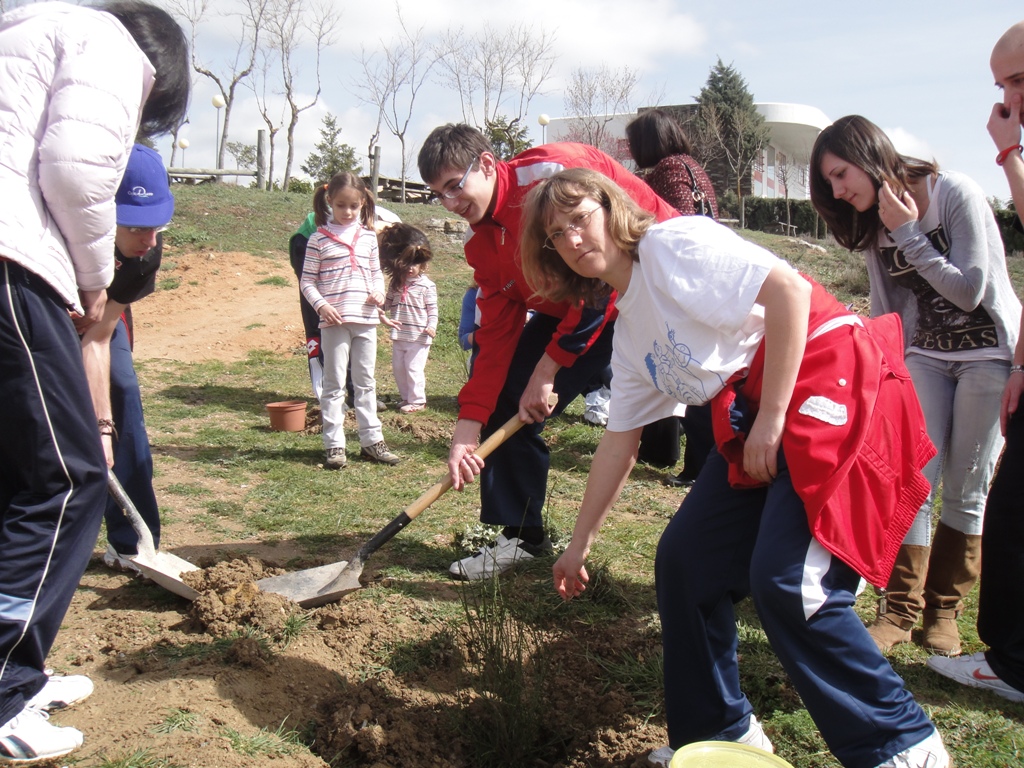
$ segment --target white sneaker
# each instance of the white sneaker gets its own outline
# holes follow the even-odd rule
[[[109,543],[102,559],[104,564],[111,569],[128,572],[136,574],[140,574],[140,570],[132,561],[133,555],[122,555],[115,550]]]
[[[774,746],[768,738],[756,716],[751,714],[747,732],[734,742],[760,749],[774,755]],[[668,746],[664,746],[652,751],[647,758],[649,764],[655,768],[669,768],[675,750]]]
[[[773,754],[775,750],[773,745],[765,733],[762,726],[755,716],[751,714],[747,732],[735,742],[754,747]]]
[[[0,762],[16,764],[28,764],[45,761],[66,755],[82,745],[84,741],[84,735],[75,728],[54,726],[48,722],[49,715],[44,711],[27,706],[21,713],[0,727]]]
[[[1024,703],[1024,693],[1006,683],[996,675],[988,663],[984,652],[978,652],[972,655],[955,657],[930,656],[927,663],[931,669],[944,676],[964,685],[988,690],[1011,701]]]
[[[602,387],[597,390],[592,391],[585,396],[585,404],[584,419],[588,422],[600,426],[606,426],[608,421],[609,413],[610,391],[607,387]]]
[[[52,712],[70,707],[88,698],[95,688],[90,678],[83,675],[69,675],[67,676],[51,676],[41,690],[26,703],[26,707]]]
[[[938,730],[934,730],[931,735],[917,744],[895,755],[881,764],[876,768],[947,768],[950,764],[950,758],[945,748]]]
[[[523,561],[532,559],[536,556],[550,552],[550,543],[547,539],[540,545],[530,545],[516,537],[509,539],[501,533],[493,543],[481,547],[477,553],[451,564],[449,572],[453,577],[465,580],[479,580],[491,578],[495,575],[507,572]]]

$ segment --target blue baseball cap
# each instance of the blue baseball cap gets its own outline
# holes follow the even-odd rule
[[[120,186],[115,196],[117,225],[131,227],[160,227],[169,223],[173,216],[175,201],[170,189],[168,175],[160,155],[149,147],[136,143],[132,148]]]

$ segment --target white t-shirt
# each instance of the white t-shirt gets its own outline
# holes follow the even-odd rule
[[[677,217],[651,227],[639,243],[639,263],[634,263],[629,288],[618,298],[619,317],[616,321],[612,361],[612,396],[607,429],[614,431],[627,431],[674,414],[679,403],[701,405],[713,398],[733,374],[749,366],[764,335],[764,311],[755,299],[772,267],[786,263],[770,252],[739,237],[733,231],[705,216]]]

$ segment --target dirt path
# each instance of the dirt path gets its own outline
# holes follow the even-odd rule
[[[138,359],[159,358],[186,361],[219,360],[230,361],[244,359],[250,349],[264,349],[286,354],[301,348],[305,342],[299,309],[297,281],[288,265],[242,253],[207,253],[178,256],[170,252],[165,258],[176,263],[173,273],[181,284],[173,290],[159,291],[133,307],[136,329],[135,354]],[[280,280],[288,281],[287,288],[279,284]]]

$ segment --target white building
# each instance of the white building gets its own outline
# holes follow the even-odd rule
[[[805,199],[809,197],[808,162],[813,144],[820,131],[832,123],[817,107],[786,103],[755,103],[757,110],[764,118],[770,132],[769,144],[751,170],[750,193],[757,196],[770,197],[786,197],[793,199]],[[624,127],[635,117],[636,113],[612,115],[600,118],[613,156],[621,161],[630,162]],[[546,141],[570,140],[573,133],[573,124],[579,118],[562,117],[551,119],[546,128]],[[696,105],[684,105],[690,109]]]

